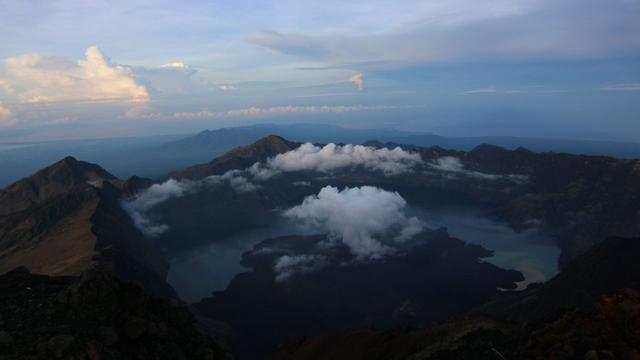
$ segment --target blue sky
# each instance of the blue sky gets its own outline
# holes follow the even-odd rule
[[[391,127],[453,135],[504,135],[627,140],[640,142],[640,16],[640,0],[529,0],[317,1],[74,1],[0,0],[0,141],[188,133],[208,128],[266,122],[320,122],[352,127]]]

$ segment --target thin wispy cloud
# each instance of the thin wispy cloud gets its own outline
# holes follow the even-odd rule
[[[600,90],[605,91],[621,91],[625,92],[634,91],[640,91],[640,83],[622,83],[620,84],[614,84],[606,85],[601,87]]]
[[[637,36],[640,31],[640,24],[636,21],[640,5],[634,1],[614,0],[606,2],[591,0],[584,1],[572,0],[564,1],[541,0],[524,4],[511,3],[510,7],[501,1],[490,1],[486,6],[504,9],[496,12],[479,11],[475,14],[470,11],[475,6],[468,1],[462,1],[451,6],[463,10],[456,13],[467,15],[460,17],[443,14],[439,19],[431,14],[423,14],[411,24],[394,31],[381,32],[374,34],[357,34],[325,35],[271,31],[259,33],[248,39],[249,42],[278,52],[315,60],[323,60],[333,64],[351,63],[356,65],[379,61],[389,64],[383,67],[399,67],[420,64],[433,64],[474,59],[481,61],[493,60],[508,61],[589,59],[617,56],[638,55],[640,51],[640,41]]]
[[[178,69],[189,69],[189,66],[183,62],[170,62],[172,63],[167,63],[160,66],[161,68]]]
[[[467,94],[517,94],[525,92],[524,90],[512,89],[498,89],[494,87],[487,87],[485,88],[479,88],[467,90],[462,93]]]
[[[357,92],[333,92],[331,93],[307,94],[297,95],[294,97],[301,98],[306,98],[325,97],[333,97],[354,96],[358,96],[362,95],[361,93]]]
[[[189,112],[184,112],[174,113],[171,117],[179,119],[210,118],[247,117],[256,117],[273,115],[302,114],[342,113],[367,111],[378,110],[388,110],[395,109],[395,106],[383,105],[354,105],[346,106],[342,105],[336,106],[295,106],[289,105],[285,106],[268,107],[264,108],[260,107],[253,107],[216,112],[209,111]]]
[[[234,85],[228,84],[220,84],[217,86],[219,90],[226,91],[232,91],[237,89],[238,88]]]
[[[0,126],[10,126],[15,125],[16,121],[13,116],[13,112],[6,107],[0,103]]]

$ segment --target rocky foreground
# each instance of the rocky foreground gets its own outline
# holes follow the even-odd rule
[[[151,297],[139,286],[122,281],[110,274],[94,271],[87,272],[81,277],[53,277],[31,274],[24,268],[18,268],[0,277],[0,359],[92,359],[230,359],[231,355],[227,348],[205,335],[196,328],[195,321],[185,306],[176,305],[167,300]]]
[[[268,357],[269,360],[379,360],[402,359],[422,360],[471,359],[583,359],[587,360],[610,359],[640,359],[640,293],[633,290],[624,290],[615,294],[603,297],[597,306],[589,311],[570,311],[552,320],[522,325],[504,320],[499,320],[483,317],[464,317],[450,320],[438,325],[419,330],[398,329],[380,330],[364,330],[338,335],[310,338],[298,338],[283,345]]]

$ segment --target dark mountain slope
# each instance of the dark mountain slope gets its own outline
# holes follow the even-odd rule
[[[52,277],[31,274],[23,267],[0,276],[0,359],[42,359],[229,359],[230,355],[224,346],[202,334],[196,327],[194,320],[185,307],[175,306],[168,301],[150,297],[138,286],[122,281],[110,274],[101,272],[87,272],[82,278],[70,277]]]
[[[236,169],[242,169],[252,166],[255,162],[259,162],[296,148],[301,144],[288,141],[281,137],[273,135],[270,135],[250,145],[239,147],[230,151],[206,164],[197,165],[181,170],[170,173],[170,177],[180,179],[180,178],[197,179],[216,174],[221,174],[229,170]]]
[[[588,309],[604,295],[609,294],[624,288],[640,289],[640,238],[631,239],[623,238],[610,238],[592,247],[585,253],[579,256],[568,265],[561,273],[541,287],[514,294],[512,298],[492,303],[483,307],[482,312],[503,314],[518,319],[526,320],[543,318],[566,309]]]
[[[423,329],[396,328],[384,330],[369,329],[311,338],[302,337],[288,341],[269,356],[269,360],[328,359],[372,360],[377,359],[410,359],[415,360],[444,359],[637,359],[640,355],[640,264],[637,260],[640,255],[640,239],[611,238],[600,243],[568,265],[562,273],[547,283],[520,293],[504,293],[506,299],[495,301],[467,315],[450,319]]]
[[[95,212],[100,199],[97,190],[87,186],[30,207],[18,213],[0,218],[0,273],[10,270],[17,266],[24,266],[37,273],[53,275],[78,275],[96,264],[93,258],[95,254],[96,238],[91,229],[91,218]]]
[[[268,360],[443,360],[478,359],[498,360],[511,359],[638,359],[640,344],[640,293],[632,290],[623,290],[615,294],[603,297],[598,305],[586,311],[569,311],[551,320],[530,324],[522,324],[484,317],[461,317],[419,330],[401,329],[376,330],[372,329],[312,338],[301,337],[285,343],[268,356]]]
[[[169,266],[159,247],[150,239],[144,237],[135,226],[128,213],[123,210],[120,203],[123,194],[121,190],[110,183],[105,183],[103,187],[99,189],[100,201],[91,218],[91,230],[96,238],[95,254],[96,268],[111,271],[125,280],[137,282],[144,285],[152,294],[177,298],[174,290],[165,282]],[[126,182],[122,187],[128,187]]]

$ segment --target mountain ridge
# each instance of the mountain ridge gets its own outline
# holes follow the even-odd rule
[[[174,290],[165,282],[168,266],[160,250],[137,230],[129,216],[121,207],[120,202],[124,195],[149,184],[144,179],[133,178],[129,181],[119,180],[98,165],[76,160],[73,156],[65,158],[15,183],[0,193],[0,200],[5,211],[0,216],[0,272],[6,272],[17,266],[25,266],[37,273],[54,276],[68,275],[77,276],[90,269],[98,268],[111,271],[126,279],[143,283],[153,293],[164,296],[177,297]]]
[[[229,170],[236,169],[243,169],[249,167],[255,163],[260,162],[277,155],[294,149],[300,145],[300,144],[285,139],[277,135],[269,135],[251,144],[234,148],[223,155],[214,159],[208,163],[191,166],[185,169],[175,171],[170,173],[168,177],[179,179],[185,178],[190,179],[202,178],[207,176],[221,174]]]
[[[69,156],[36,172],[30,176],[24,178],[8,186],[7,188],[0,190],[0,203],[4,204],[0,211],[0,216],[23,210],[30,206],[47,200],[70,191],[77,186],[87,186],[91,182],[97,183],[106,180],[114,180],[116,178],[98,165],[76,160],[74,157]]]

